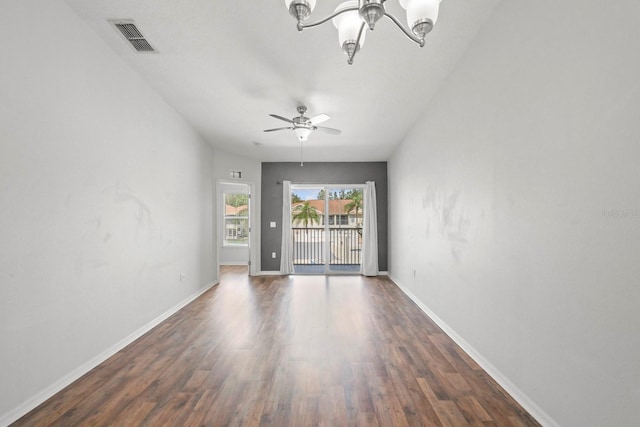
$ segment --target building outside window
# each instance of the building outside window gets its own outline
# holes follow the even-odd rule
[[[225,208],[224,215],[225,232],[224,245],[237,245],[248,246],[248,195],[240,193],[224,193]]]

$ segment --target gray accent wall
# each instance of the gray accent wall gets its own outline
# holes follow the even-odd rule
[[[388,220],[387,211],[387,162],[306,162],[303,167],[297,162],[263,162],[262,167],[261,206],[261,271],[279,271],[282,227],[282,181],[288,180],[295,184],[363,184],[367,181],[374,181],[376,185],[377,214],[379,262],[379,271],[387,271],[387,224]],[[270,227],[271,222],[277,223],[275,228]],[[272,258],[272,252],[276,252],[276,259]]]

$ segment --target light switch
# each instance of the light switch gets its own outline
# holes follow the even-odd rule
[[[276,257],[276,252],[272,252],[272,258],[275,259]]]
[[[275,221],[271,221],[270,224],[270,228],[276,228],[276,223]]]

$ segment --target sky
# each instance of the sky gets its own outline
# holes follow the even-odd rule
[[[317,199],[317,196],[321,188],[318,188],[314,189],[296,189],[292,190],[292,193],[296,194],[303,200],[313,200]]]

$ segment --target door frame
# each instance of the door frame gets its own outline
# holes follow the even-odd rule
[[[223,187],[227,185],[234,185],[243,186],[248,189],[249,199],[248,220],[249,228],[248,249],[249,255],[247,260],[249,268],[249,275],[253,276],[257,275],[258,259],[259,254],[257,240],[260,231],[256,229],[257,208],[258,204],[255,197],[255,183],[247,181],[238,181],[234,180],[218,179],[216,183],[216,196],[215,211],[216,225],[215,229],[216,243],[216,263],[217,277],[220,278],[220,257],[224,242],[225,230],[224,212]]]
[[[330,228],[328,219],[329,207],[328,189],[360,189],[364,193],[366,188],[366,184],[321,184],[305,183],[297,184],[293,182],[291,184],[291,192],[288,199],[291,199],[291,193],[293,193],[295,189],[316,189],[325,191],[325,197],[324,204],[327,217],[324,223],[323,231],[325,240],[328,244],[326,244],[323,252],[324,264],[323,274],[328,275],[357,275],[361,274],[361,268],[356,272],[330,270]],[[316,273],[309,273],[295,272],[295,266],[294,268],[294,274],[307,275],[318,274]],[[365,199],[363,196],[363,211],[367,208]],[[360,266],[362,266],[362,258],[360,261]],[[292,225],[293,224],[289,224],[290,230]],[[292,252],[290,256],[294,256]]]

